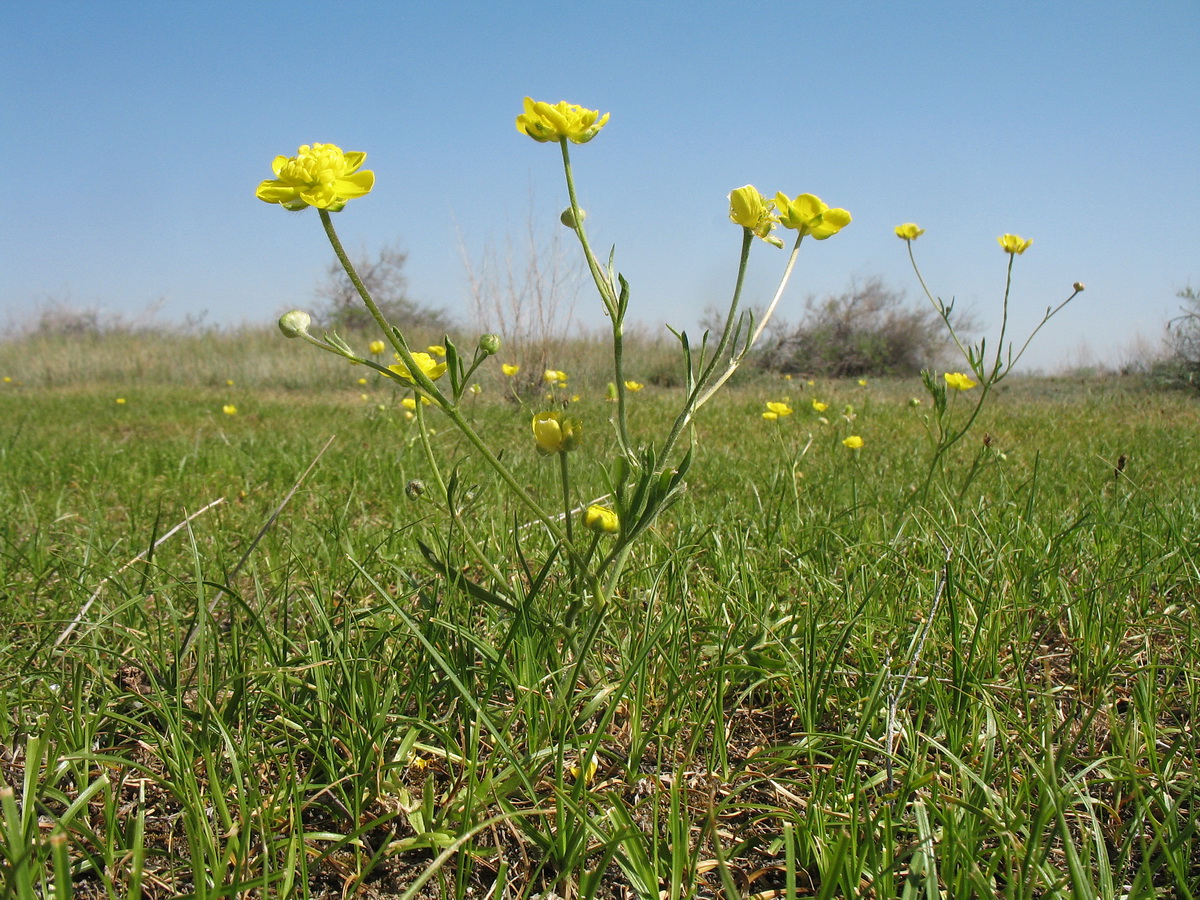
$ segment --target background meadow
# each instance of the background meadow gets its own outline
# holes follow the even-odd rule
[[[1015,378],[1003,382],[969,438],[950,452],[928,495],[918,495],[930,455],[919,379],[813,380],[747,371],[700,415],[689,488],[640,545],[587,655],[572,654],[538,561],[549,545],[447,429],[431,437],[456,468],[458,507],[447,517],[409,485],[430,479],[397,390],[367,371],[265,332],[247,332],[36,337],[0,344],[0,590],[0,770],[0,883],[5,896],[724,897],[1188,897],[1200,892],[1195,719],[1200,703],[1196,623],[1200,413],[1193,394],[1157,391],[1138,378]],[[469,413],[538,497],[557,491],[553,464],[534,453],[528,401],[498,372],[505,350],[483,370]],[[571,380],[563,398],[586,425],[575,490],[581,502],[605,494],[590,465],[614,454],[598,341],[550,349]],[[465,530],[495,553],[526,598],[521,608],[501,608],[472,589],[473,571],[436,573],[417,545],[452,559]],[[628,350],[629,373],[648,385],[632,397],[631,429],[652,429],[671,409],[671,357],[650,341]],[[772,423],[760,417],[766,402],[787,400],[795,412]]]

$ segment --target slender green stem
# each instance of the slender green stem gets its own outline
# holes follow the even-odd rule
[[[322,225],[338,259],[370,313],[396,351],[415,383],[428,393],[444,407],[449,407],[449,403],[433,382],[416,363],[405,342],[399,336],[399,332],[388,323],[359,276],[344,249],[336,232],[329,212],[324,209],[318,209]]]
[[[732,298],[720,340],[709,361],[700,360],[700,372],[659,453],[659,466],[665,468],[676,443],[699,407],[698,397],[706,388],[709,378],[730,344],[735,327],[754,232],[747,228],[743,228],[743,238],[739,261],[739,266]]]
[[[911,264],[923,291],[945,324],[952,339],[962,355],[970,362],[971,356],[960,340],[948,317],[950,313],[945,304],[931,293],[925,282],[916,262],[912,246],[913,240],[906,240],[907,249]]]
[[[624,310],[611,278],[611,273],[603,270],[591,249],[583,223],[583,213],[578,203],[567,139],[563,137],[560,141],[565,177],[574,224],[574,230],[582,248],[589,270],[611,322],[614,375],[618,401],[617,432],[622,451],[629,461],[636,464],[637,459],[628,430],[627,399],[623,363],[623,326]]]

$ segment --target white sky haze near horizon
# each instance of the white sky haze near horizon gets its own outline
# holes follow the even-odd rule
[[[1035,241],[1016,266],[1012,301],[1015,335],[1025,332],[1080,279],[1089,289],[1036,340],[1028,360],[1046,370],[1093,359],[1118,366],[1139,336],[1154,343],[1179,305],[1175,292],[1200,282],[1200,2],[910,3],[523,3],[46,2],[0,9],[0,32],[7,36],[0,115],[8,213],[0,227],[0,314],[14,328],[50,300],[134,318],[161,299],[163,322],[268,323],[289,307],[309,305],[330,254],[314,210],[292,215],[253,198],[274,157],[316,140],[367,152],[377,188],[334,217],[349,248],[404,247],[413,298],[466,320],[468,291],[459,240],[474,257],[520,233],[530,215],[549,232],[566,200],[557,148],[518,135],[513,123],[525,95],[611,111],[611,122],[592,143],[571,149],[575,174],[596,251],[616,245],[616,264],[632,285],[631,318],[652,329],[696,327],[707,306],[726,304],[736,268],[741,231],[726,219],[728,191],[749,182],[768,194],[810,192],[853,213],[853,223],[829,241],[806,243],[780,315],[796,321],[807,296],[829,294],[876,275],[917,302],[920,290],[893,226],[911,220],[928,230],[914,246],[929,287],[995,329],[1007,260],[995,238],[1010,231]],[[747,300],[767,301],[787,255],[759,243],[753,250]],[[581,326],[602,324],[598,301],[584,289],[575,312]]]

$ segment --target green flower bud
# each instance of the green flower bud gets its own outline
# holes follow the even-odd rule
[[[501,347],[501,339],[497,334],[491,333],[481,335],[478,345],[480,351],[487,355],[493,355],[497,353]]]
[[[586,211],[580,208],[578,219],[576,217],[573,209],[568,207],[561,213],[560,218],[561,223],[566,227],[574,229],[586,219]]]
[[[293,339],[306,334],[311,323],[311,316],[303,310],[295,309],[284,314],[278,321],[278,327],[286,338]]]

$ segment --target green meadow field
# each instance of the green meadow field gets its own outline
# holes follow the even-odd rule
[[[434,408],[426,414],[443,473],[431,472],[397,381],[268,332],[27,339],[0,343],[0,773],[0,897],[830,898],[1188,898],[1200,894],[1199,716],[1200,712],[1200,404],[1193,393],[1155,391],[1137,378],[1011,378],[1000,383],[968,437],[948,453],[930,480],[929,400],[918,380],[823,381],[746,371],[699,414],[686,490],[636,546],[614,597],[567,628],[552,543]],[[529,420],[547,401],[499,373],[505,350],[482,367],[462,409],[530,493],[555,507],[558,467],[536,453]],[[574,501],[604,497],[603,465],[618,453],[597,350],[576,345],[543,362],[571,375],[558,397],[586,428],[572,462]],[[652,345],[626,348],[626,372],[647,386],[629,397],[631,434],[656,433],[679,406],[669,358]],[[453,509],[429,489],[438,477],[453,478]],[[794,414],[764,421],[765,402],[788,402]],[[487,551],[498,573],[471,562],[470,543]],[[497,573],[519,604],[497,601]]]

